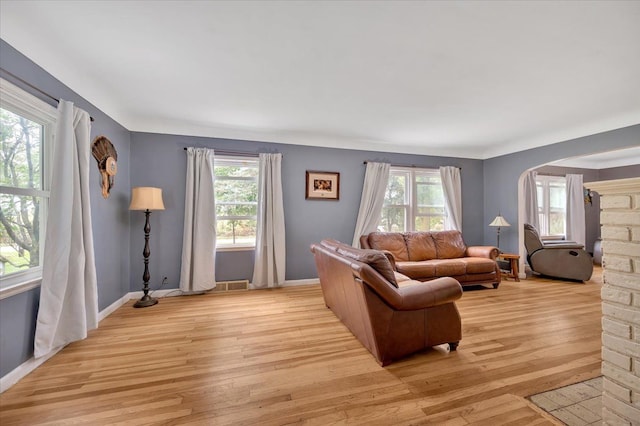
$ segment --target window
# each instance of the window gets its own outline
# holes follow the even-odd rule
[[[541,236],[565,236],[566,211],[566,179],[562,177],[538,175],[536,179],[538,207]]]
[[[0,80],[0,132],[1,136],[0,153],[0,275],[2,279],[1,290],[22,288],[27,285],[33,285],[41,280],[44,238],[49,195],[48,176],[48,155],[52,140],[56,114],[55,108],[43,102],[4,80]]]
[[[217,248],[254,248],[256,241],[257,202],[258,158],[220,157],[216,156],[214,161],[215,177],[214,185],[216,208],[216,230]]]
[[[378,229],[382,231],[393,232],[416,231],[429,231],[444,230],[445,211],[444,206],[444,197],[439,170],[410,168],[392,167],[389,174],[389,181],[386,190],[381,219]]]

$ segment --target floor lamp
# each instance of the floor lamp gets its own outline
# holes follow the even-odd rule
[[[500,212],[496,218],[488,225],[491,227],[497,227],[497,247],[500,252],[500,228],[503,227],[508,227],[511,225],[501,216]]]
[[[151,306],[157,304],[158,300],[149,296],[149,285],[150,275],[148,266],[150,253],[149,245],[150,227],[149,217],[152,210],[165,210],[162,198],[162,189],[151,187],[134,187],[132,190],[131,203],[128,210],[143,210],[146,218],[144,229],[145,240],[145,244],[143,252],[144,260],[144,270],[143,277],[144,285],[143,290],[144,294],[142,298],[135,303],[134,307],[138,308]]]

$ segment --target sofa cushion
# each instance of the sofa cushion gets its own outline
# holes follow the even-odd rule
[[[474,274],[491,273],[496,270],[496,265],[495,261],[487,258],[472,257],[463,258],[466,263],[466,274]]]
[[[437,258],[437,252],[435,243],[430,232],[406,232],[404,236],[407,248],[409,260],[412,261],[420,261],[433,259]]]
[[[368,241],[370,248],[378,250],[386,250],[392,253],[396,260],[397,261],[405,261],[409,260],[407,249],[404,237],[402,233],[373,232],[368,235]]]
[[[463,240],[462,235],[459,231],[440,231],[438,232],[432,232],[431,235],[434,241],[436,247],[438,259],[451,259],[465,257],[466,246]]]
[[[461,259],[435,259],[428,262],[432,263],[435,267],[435,276],[440,277],[463,275],[466,273],[466,264],[465,260]]]
[[[436,272],[435,265],[432,260],[428,261],[418,261],[414,262],[410,261],[400,262],[396,262],[397,271],[413,279],[417,279],[429,277],[435,277]]]
[[[398,286],[395,276],[395,272],[390,263],[389,260],[385,254],[377,250],[369,249],[359,249],[344,245],[340,245],[337,250],[338,253],[344,256],[360,262],[368,264],[394,286],[398,288]]]

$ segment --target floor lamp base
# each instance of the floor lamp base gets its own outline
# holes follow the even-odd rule
[[[148,295],[145,295],[133,305],[135,308],[139,308],[152,306],[158,303],[158,300],[155,298],[153,298]]]

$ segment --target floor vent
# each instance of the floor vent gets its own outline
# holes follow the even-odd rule
[[[239,280],[237,281],[230,281],[216,282],[216,287],[211,291],[216,292],[239,291],[243,291],[248,290],[249,286],[249,280]]]

